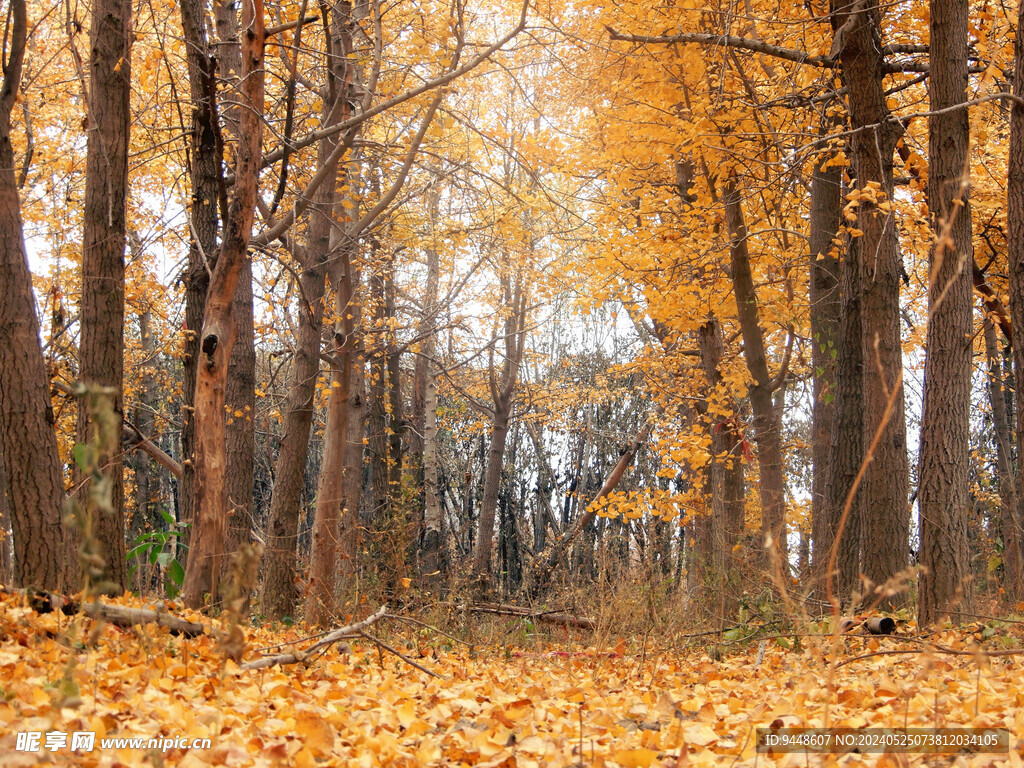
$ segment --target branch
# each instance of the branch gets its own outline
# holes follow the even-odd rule
[[[318,641],[304,650],[300,650],[290,653],[279,654],[249,661],[241,665],[242,669],[248,670],[265,668],[280,664],[281,665],[303,662],[307,660],[317,651],[323,649],[343,639],[361,635],[365,629],[386,615],[388,606],[382,605],[378,611],[360,622],[337,629],[326,634]]]
[[[124,416],[122,427],[122,440],[127,441],[132,448],[138,448],[147,454],[160,465],[180,479],[182,475],[182,465],[158,447],[132,422]],[[73,390],[66,384],[56,380],[52,382],[52,387],[66,396],[74,397]]]
[[[576,616],[560,611],[537,612],[526,608],[511,605],[484,603],[470,605],[468,610],[473,613],[488,613],[500,615],[518,616],[536,621],[585,629],[593,629],[597,626],[594,619]]]
[[[293,142],[292,147],[293,151],[307,147],[324,138],[340,133],[357,126],[369,119],[429,91],[442,87],[477,67],[521,32],[525,27],[529,0],[524,0],[519,20],[515,28],[464,65],[436,78],[427,81],[409,91],[387,100],[351,118],[319,130]],[[264,156],[262,167],[266,168],[282,158],[284,150],[277,150]]]
[[[318,15],[310,15],[287,22],[269,27],[265,28],[265,38],[269,38],[282,32],[290,30],[305,24],[317,21],[321,17]]]
[[[664,45],[693,43],[707,45],[720,45],[764,54],[780,59],[823,68],[838,68],[840,63],[830,57],[815,56],[799,50],[785,48],[749,38],[709,33],[684,33],[668,36],[635,35],[621,33],[610,26],[606,26],[612,40],[631,42],[645,44],[657,44]]]

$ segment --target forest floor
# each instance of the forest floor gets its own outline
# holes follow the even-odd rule
[[[786,635],[696,648],[654,637],[620,640],[614,648],[588,647],[585,633],[546,642],[523,635],[518,642],[468,647],[441,634],[377,624],[374,634],[405,655],[407,661],[365,640],[334,646],[313,662],[248,670],[227,659],[216,636],[182,637],[154,625],[120,628],[58,613],[37,614],[16,594],[0,599],[0,765],[173,766],[533,766],[1020,765],[1024,740],[1024,690],[1014,649],[1024,646],[1022,625],[990,621],[914,639],[911,627],[901,626],[897,637]],[[1009,750],[977,754],[760,754],[756,749],[758,727],[827,726],[834,728],[906,728],[965,727],[1009,730]],[[300,627],[246,629],[246,659],[299,647],[269,648],[305,637]],[[70,749],[75,734],[95,734],[93,748]],[[115,738],[164,739],[152,745],[104,742]],[[219,622],[191,614],[216,629]],[[408,664],[411,660],[437,677]]]

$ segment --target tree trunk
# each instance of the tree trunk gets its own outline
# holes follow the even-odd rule
[[[719,618],[723,625],[731,619],[737,607],[738,569],[734,551],[744,530],[744,469],[742,451],[743,438],[737,423],[738,415],[727,418],[716,418],[711,426],[711,446],[712,458],[709,467],[712,506],[711,517],[712,524],[707,534],[710,539],[710,556],[719,604]],[[699,352],[709,391],[717,390],[725,384],[720,369],[724,353],[721,325],[716,318],[712,317],[697,330]],[[696,551],[698,562],[708,560],[698,535]],[[696,522],[698,532],[703,524],[701,517]]]
[[[338,562],[338,538],[341,524],[349,421],[353,359],[357,352],[354,348],[355,332],[350,306],[354,299],[354,278],[349,246],[342,246],[329,272],[332,284],[334,326],[330,386],[322,465],[317,491],[310,570],[309,593],[305,609],[307,623],[311,625],[327,625],[336,614],[335,596],[336,576]]]
[[[20,87],[27,33],[26,3],[22,0],[12,0],[9,7],[9,21],[5,36],[10,45],[0,95],[0,297],[0,419],[0,460],[3,466],[14,549],[13,577],[15,584],[49,590],[61,589],[63,549],[61,507],[64,490],[46,368],[39,339],[39,326],[25,246],[11,135],[11,113]]]
[[[330,164],[327,178],[320,186],[310,207],[304,247],[296,252],[303,266],[299,279],[300,294],[299,330],[292,367],[283,433],[272,493],[268,527],[268,546],[271,556],[267,561],[263,603],[269,617],[297,616],[296,551],[300,511],[305,483],[311,426],[315,408],[314,400],[320,371],[321,338],[323,330],[325,285],[328,262],[334,254],[334,237],[338,228],[333,220],[341,159],[334,157],[338,142],[349,142],[354,132],[342,137],[326,137],[318,144],[318,167],[323,168]],[[345,13],[334,13],[330,19],[330,41],[327,54],[328,94],[334,93],[333,101],[325,97],[321,124],[331,125],[351,117],[353,99],[350,92],[355,75],[352,60],[351,18]]]
[[[758,452],[760,475],[759,489],[762,508],[762,535],[778,550],[780,565],[784,573],[788,571],[786,561],[788,549],[786,538],[785,507],[785,481],[783,470],[781,419],[774,406],[772,395],[779,384],[769,373],[763,335],[759,325],[757,300],[751,271],[746,229],[739,192],[734,179],[730,179],[724,191],[723,200],[730,243],[733,285],[743,340],[744,357],[754,383],[748,391],[754,415],[753,424]]]
[[[158,495],[157,487],[159,483],[157,465],[151,456],[142,450],[136,450],[131,459],[135,477],[135,513],[131,521],[129,541],[135,541],[138,535],[163,524],[155,499]],[[134,415],[134,423],[141,434],[151,437],[154,433],[157,398],[157,384],[150,361],[155,361],[157,353],[156,342],[150,327],[152,311],[147,307],[139,316],[139,332],[145,362],[140,377],[141,386]]]
[[[841,78],[847,89],[855,186],[861,190],[855,226],[861,233],[857,250],[860,259],[863,374],[863,439],[868,447],[878,432],[881,436],[863,479],[863,529],[870,534],[862,537],[862,570],[875,585],[881,585],[907,568],[909,550],[908,466],[902,378],[902,352],[899,322],[899,286],[902,270],[896,222],[891,214],[877,205],[893,199],[893,151],[903,130],[899,122],[891,119],[883,83],[885,74],[881,43],[880,12],[877,0],[833,0],[834,46],[841,62]],[[882,604],[899,605],[904,599],[889,594]],[[893,399],[891,413],[886,416],[891,394]]]
[[[255,362],[254,315],[251,260],[246,259],[241,267],[233,301],[235,340],[229,359],[225,390],[226,425],[225,430],[226,457],[225,486],[228,519],[220,577],[229,577],[232,554],[251,541],[255,460],[255,424],[252,418],[255,407]],[[242,70],[242,57],[236,4],[215,0],[213,7],[218,40],[217,44],[218,64],[221,79],[232,89],[237,89]],[[227,104],[223,114],[224,141],[235,143],[241,138],[237,133],[241,124],[239,113],[243,106],[236,100]],[[238,595],[248,600],[249,594]]]
[[[433,373],[433,364],[428,360],[425,378],[423,444],[423,457],[422,461],[424,490],[424,508],[423,531],[420,549],[420,570],[424,588],[435,589],[442,580],[442,536],[443,518],[438,492],[437,421],[436,384]]]
[[[299,593],[296,583],[296,555],[299,515],[304,487],[310,432],[315,407],[314,400],[320,368],[320,348],[325,286],[325,269],[322,258],[314,257],[315,262],[301,272],[299,279],[300,287],[298,322],[298,335],[291,364],[291,373],[279,455],[277,460],[268,527],[262,607],[268,618],[276,620],[297,615]],[[311,238],[309,246],[315,248],[317,241]],[[314,221],[327,218],[314,215]],[[324,187],[333,190],[334,183]]]
[[[201,335],[195,402],[196,449],[195,456],[197,506],[189,561],[185,576],[183,599],[191,607],[199,607],[208,593],[215,601],[226,532],[227,503],[225,481],[226,455],[225,380],[236,333],[232,307],[252,228],[262,154],[262,117],[264,98],[263,44],[264,24],[262,0],[243,4],[243,33],[238,142],[236,150],[235,182],[219,254],[211,278]]]
[[[362,355],[357,355],[352,367],[348,405],[348,419],[343,478],[343,500],[339,536],[339,575],[343,580],[343,585],[349,587],[353,586],[358,567],[358,555],[363,527],[360,518],[363,486],[364,436],[366,429],[366,367]],[[354,345],[357,350],[362,350],[360,309],[358,304],[352,308],[355,338]],[[358,269],[354,278],[357,285],[360,281]]]
[[[992,318],[984,318],[984,337],[988,370],[988,392],[992,411],[997,473],[1001,506],[1000,524],[1003,547],[1002,557],[1007,596],[1012,603],[1016,603],[1024,594],[1024,589],[1021,556],[1021,525],[1019,517],[1017,494],[1013,474],[1012,436],[1003,383],[1005,379],[1001,358],[996,336],[995,324]]]
[[[526,291],[523,284],[524,276],[521,271],[514,277],[502,276],[502,292],[505,305],[510,309],[504,323],[504,360],[499,380],[495,373],[493,361],[493,346],[490,373],[490,383],[493,405],[489,450],[473,562],[473,575],[476,581],[475,589],[480,593],[486,592],[490,580],[492,540],[495,532],[495,517],[514,393],[518,378],[524,348],[526,317]]]
[[[199,351],[199,334],[202,324],[209,281],[209,270],[217,249],[219,185],[221,154],[218,137],[214,64],[210,55],[206,27],[207,4],[205,0],[181,0],[180,5],[192,110],[188,144],[192,193],[189,215],[191,235],[185,277],[185,316],[182,363],[183,373],[181,448],[182,472],[180,487],[180,523],[191,523],[194,518],[195,490],[194,402]],[[178,560],[187,567],[187,550],[182,549]]]
[[[835,387],[836,395],[827,471],[824,523],[816,532],[813,554],[816,574],[824,581],[822,592],[847,602],[858,587],[861,562],[862,536],[870,532],[864,531],[864,489],[859,487],[850,504],[844,523],[842,519],[848,499],[864,457],[863,404],[864,390],[860,274],[860,239],[847,239],[847,252],[840,263],[842,308],[839,330]]]
[[[922,627],[933,623],[953,609],[972,610],[968,540],[972,342],[972,268],[974,263],[968,185],[969,122],[966,108],[942,112],[965,102],[967,82],[968,0],[931,0],[930,5],[930,108],[937,112],[930,117],[928,195],[933,230],[937,238],[930,255],[929,318],[925,366],[918,499],[921,523],[919,561],[922,567],[918,585],[918,622]]]
[[[1016,101],[1011,105],[1007,189],[1007,244],[1009,295],[1010,312],[1015,339],[1013,345],[1013,365],[1015,376],[1016,422],[1016,441],[1018,464],[1016,479],[1017,501],[1016,521],[1024,520],[1024,491],[1021,487],[1024,477],[1019,464],[1024,454],[1024,376],[1024,340],[1020,329],[1024,328],[1024,104]],[[1024,98],[1024,35],[1017,34],[1014,43],[1014,68],[1013,93],[1019,98]]]
[[[830,515],[828,469],[836,406],[837,387],[836,378],[839,354],[841,320],[840,269],[838,250],[833,242],[837,235],[841,211],[841,168],[833,166],[826,169],[821,167],[833,156],[829,155],[815,164],[811,181],[810,206],[810,290],[811,355],[813,374],[812,437],[812,507],[813,573],[819,586],[823,585],[834,531]]]
[[[130,0],[98,0],[94,3],[90,33],[90,80],[82,266],[82,292],[80,318],[79,379],[87,385],[111,386],[115,391],[114,408],[118,435],[123,417],[124,291],[130,112],[132,21]],[[111,481],[112,514],[99,515],[92,523],[92,533],[102,548],[105,561],[103,578],[127,589],[128,583],[124,536],[123,462],[119,450],[98,460]],[[77,551],[65,561],[69,585],[82,580]],[[78,407],[77,442],[88,442],[90,427],[84,407]],[[81,539],[77,531],[69,532],[68,542],[76,549]]]

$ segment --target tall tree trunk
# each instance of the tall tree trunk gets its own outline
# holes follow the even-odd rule
[[[861,233],[856,251],[860,258],[863,373],[863,439],[867,448],[879,431],[881,435],[863,479],[863,528],[870,533],[862,539],[862,571],[877,586],[905,570],[909,555],[909,474],[902,379],[902,349],[900,336],[899,295],[902,268],[896,223],[891,213],[878,205],[891,202],[893,190],[893,152],[903,130],[899,122],[891,119],[883,83],[885,74],[881,42],[879,0],[832,0],[834,36],[833,53],[840,57],[842,82],[847,89],[855,186],[862,191],[856,210],[856,227]],[[904,599],[891,594],[883,599],[886,604],[899,605]],[[893,402],[887,418],[890,396]]]
[[[1024,340],[1020,329],[1024,328],[1024,104],[1016,100],[1011,106],[1007,188],[1007,246],[1010,312],[1015,339],[1013,345],[1013,365],[1015,378],[1017,470],[1016,479],[1017,503],[1016,520],[1024,521],[1024,474],[1021,470],[1020,463],[1024,454],[1024,364]],[[1014,69],[1013,92],[1019,99],[1024,97],[1024,35],[1017,33],[1014,43]]]
[[[262,607],[268,618],[279,620],[287,616],[296,617],[299,595],[296,583],[296,554],[299,514],[304,489],[310,429],[315,408],[314,400],[320,368],[320,348],[324,309],[325,269],[322,260],[318,259],[300,274],[298,334],[291,364],[290,380],[281,441],[271,498],[270,518],[268,523]],[[327,219],[327,214],[314,214],[315,219]],[[317,240],[310,239],[310,247],[317,247]],[[324,187],[333,190],[334,183]]]
[[[744,528],[744,469],[742,451],[742,439],[735,415],[729,418],[716,418],[711,426],[711,444],[712,458],[709,468],[712,505],[711,518],[712,524],[707,534],[710,539],[710,554],[718,599],[719,619],[722,624],[728,623],[735,612],[737,604],[738,569],[734,549],[739,542]],[[712,317],[697,330],[699,352],[710,392],[725,384],[720,368],[724,354],[721,326],[717,319]],[[698,535],[696,552],[698,557],[704,560],[708,558],[700,544],[702,539]],[[702,517],[695,521],[699,531],[702,525]]]
[[[967,84],[968,0],[930,0],[930,103],[928,199],[933,229],[937,238],[930,255],[929,317],[925,366],[918,497],[920,516],[920,563],[922,567],[918,585],[918,620],[921,627],[932,623],[956,608],[971,611],[970,559],[968,545],[971,386],[972,364],[972,268],[974,263],[968,185],[969,120],[966,109],[951,109],[965,102]]]
[[[207,0],[181,0],[180,7],[192,106],[189,140],[189,175],[192,189],[189,216],[190,239],[185,280],[185,319],[182,363],[183,369],[182,422],[181,440],[182,474],[180,486],[180,523],[191,523],[194,518],[195,495],[194,432],[194,403],[199,351],[199,334],[202,324],[209,282],[210,265],[216,254],[219,219],[218,211],[221,152],[216,104],[215,66],[210,54],[206,26]],[[187,567],[187,550],[182,549],[179,559]]]
[[[232,306],[235,328],[235,341],[231,351],[225,385],[226,445],[225,491],[228,514],[226,537],[220,577],[229,577],[232,554],[251,541],[255,460],[255,423],[252,418],[255,407],[255,362],[254,315],[251,259],[245,259],[240,270]],[[233,89],[237,89],[242,70],[242,56],[236,3],[215,0],[213,7],[218,40],[217,51],[221,78]],[[242,104],[234,99],[224,110],[225,142],[237,141]],[[238,596],[248,599],[247,594]]]
[[[753,421],[760,473],[759,489],[762,508],[762,533],[778,550],[781,568],[786,572],[788,547],[786,539],[785,506],[785,481],[783,470],[782,437],[780,414],[775,409],[772,396],[785,374],[785,366],[775,378],[770,376],[762,331],[759,325],[756,295],[751,271],[746,229],[739,192],[734,179],[730,179],[725,188],[723,196],[726,223],[729,235],[733,285],[744,345],[744,355],[748,369],[754,381],[748,392],[755,417]]]
[[[810,300],[811,356],[813,372],[812,437],[812,508],[813,572],[818,585],[823,585],[827,563],[834,533],[829,515],[829,459],[836,407],[837,386],[836,375],[839,357],[840,329],[841,324],[840,263],[834,243],[840,222],[841,208],[841,167],[822,168],[832,156],[828,155],[816,163],[812,174],[810,198]]]
[[[823,593],[848,602],[858,586],[861,562],[862,536],[871,532],[864,530],[864,491],[860,486],[852,500],[848,498],[864,458],[863,403],[863,361],[860,274],[860,238],[847,239],[847,251],[840,264],[842,312],[839,327],[835,384],[835,410],[831,435],[827,473],[824,524],[816,530],[814,549],[815,570],[819,578],[824,580]],[[848,501],[850,505],[844,523],[842,519]]]
[[[50,590],[61,589],[63,553],[61,506],[64,490],[46,368],[39,339],[39,325],[26,253],[11,134],[11,113],[20,87],[27,33],[27,17],[25,0],[11,0],[6,33],[9,47],[0,94],[0,297],[0,419],[0,460],[3,464],[14,545],[13,577],[16,584]]]
[[[151,311],[148,306],[139,316],[139,334],[145,362],[140,378],[141,387],[134,415],[134,424],[142,434],[151,437],[154,433],[157,398],[157,385],[152,366],[157,354],[155,340],[151,327]],[[151,456],[141,450],[136,450],[132,457],[135,480],[135,513],[130,528],[132,541],[139,534],[153,526],[163,524],[154,502],[159,481],[156,465]]]
[[[357,129],[342,137],[332,136],[322,139],[318,146],[318,167],[327,169],[327,178],[319,187],[310,208],[305,240],[307,245],[296,252],[303,266],[299,279],[300,294],[299,330],[292,366],[282,438],[272,493],[268,527],[269,558],[266,563],[263,604],[268,615],[276,619],[297,615],[296,552],[300,510],[304,488],[316,386],[320,371],[321,338],[323,330],[325,286],[328,262],[334,254],[337,226],[333,221],[341,163],[334,154],[339,142],[350,142]],[[352,59],[352,21],[348,13],[335,12],[329,20],[330,34],[327,57],[328,84],[321,123],[329,126],[351,117],[353,100],[351,91],[355,78],[355,69]]]
[[[264,13],[262,0],[243,4],[243,31],[238,140],[235,165],[235,182],[219,254],[211,278],[201,335],[195,404],[196,448],[195,457],[197,506],[189,561],[182,596],[188,606],[199,607],[207,593],[215,600],[225,540],[227,509],[225,478],[226,457],[225,383],[230,355],[236,335],[232,304],[251,235],[262,154],[262,117],[264,98],[263,46],[264,40]]]
[[[1015,604],[1024,594],[1024,574],[1021,557],[1021,524],[1019,516],[1017,495],[1013,472],[1012,436],[1003,383],[1005,379],[994,321],[988,317],[984,319],[984,337],[988,370],[988,390],[992,416],[997,460],[996,464],[1001,506],[1000,523],[1003,551],[1002,557],[1007,597]]]
[[[437,422],[436,384],[433,373],[433,363],[429,359],[425,376],[423,441],[422,465],[424,488],[424,505],[423,528],[419,557],[421,577],[424,587],[434,588],[442,581],[442,542],[443,514],[438,493]]]
[[[358,353],[351,370],[346,443],[344,459],[343,484],[343,499],[339,535],[339,575],[344,586],[351,587],[357,572],[362,526],[360,519],[363,486],[364,440],[367,418],[365,361]],[[362,351],[361,330],[361,312],[358,302],[352,309],[355,339],[354,348]],[[360,279],[357,268],[354,280],[358,286]]]
[[[500,377],[496,374],[493,361],[493,346],[490,370],[490,384],[493,406],[489,448],[472,569],[478,592],[486,592],[490,582],[492,541],[495,531],[495,518],[514,392],[518,380],[525,340],[526,310],[526,291],[523,283],[525,278],[521,270],[514,276],[508,275],[502,276],[504,304],[509,308],[504,324],[504,357]]]
[[[82,289],[80,319],[79,378],[87,385],[107,386],[115,390],[114,409],[118,435],[123,417],[124,290],[128,177],[128,150],[130,123],[131,47],[133,37],[130,0],[98,0],[94,3],[90,33],[90,80],[82,266]],[[110,478],[112,514],[101,514],[92,523],[92,533],[102,548],[105,561],[103,578],[125,589],[128,585],[124,537],[123,463],[119,449],[100,457],[100,465]],[[67,580],[70,585],[81,581],[81,569],[77,556],[80,533],[69,529],[67,539],[71,549],[65,562]],[[89,440],[89,423],[85,407],[79,407],[76,440],[83,443]]]

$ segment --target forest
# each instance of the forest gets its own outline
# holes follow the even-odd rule
[[[662,765],[753,759],[753,742],[716,729],[730,714],[790,726],[835,724],[838,712],[883,695],[907,704],[892,724],[939,726],[939,693],[926,712],[928,674],[963,675],[978,691],[943,700],[949,723],[1024,731],[1023,709],[984,719],[981,697],[999,701],[1024,610],[1024,348],[1012,331],[1024,324],[1024,45],[1015,4],[985,0],[808,0],[798,2],[659,0],[4,0],[0,126],[0,633],[19,646],[0,649],[0,754],[17,730],[47,732],[86,697],[83,673],[110,685],[166,644],[185,662],[141,680],[140,702],[205,673],[210,713],[184,719],[224,736],[223,711],[268,706],[245,673],[274,666],[278,687],[326,685],[309,660],[328,653],[330,675],[380,674],[355,710],[386,699],[390,715],[357,738],[300,707],[276,753],[267,720],[252,738],[207,754],[178,749],[175,760],[351,764]],[[473,676],[474,685],[557,691],[562,743],[541,732],[533,694],[510,694],[475,736],[484,694],[424,683],[433,663],[465,683],[464,641],[514,665]],[[797,704],[740,706],[742,681],[770,678],[775,667],[823,692],[824,718],[796,717]],[[117,694],[93,690],[89,731],[115,733]],[[848,654],[880,658],[882,680],[837,683]],[[684,707],[665,679],[698,677],[709,689]],[[441,740],[417,716],[425,697],[451,719]],[[632,730],[600,707],[634,706]],[[641,694],[611,680],[646,674],[652,677]],[[695,651],[685,662],[657,655],[670,645]],[[556,667],[591,673],[590,688]],[[165,706],[145,716],[185,722]],[[416,693],[384,694],[415,678]]]

